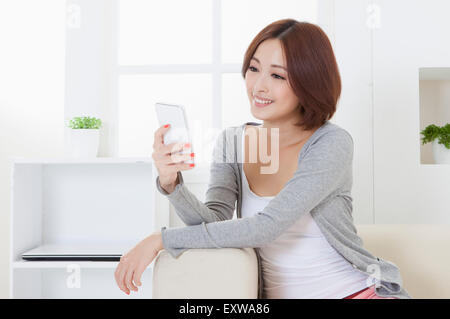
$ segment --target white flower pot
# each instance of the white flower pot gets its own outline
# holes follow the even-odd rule
[[[432,145],[433,156],[436,164],[450,164],[450,149],[447,149],[444,144],[439,144],[438,142],[438,138],[437,138],[433,140]]]
[[[99,129],[71,129],[70,138],[70,153],[71,157],[78,158],[93,158],[97,157],[99,142]]]

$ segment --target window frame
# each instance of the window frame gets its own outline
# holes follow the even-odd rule
[[[212,105],[213,105],[211,122],[213,127],[217,129],[222,129],[222,75],[229,73],[240,73],[242,65],[238,63],[234,64],[221,63],[222,59],[222,40],[221,36],[222,32],[222,19],[221,4],[222,0],[212,0],[212,35],[213,39],[212,44],[212,62],[209,64],[166,64],[144,65],[119,65],[118,57],[119,43],[118,39],[119,21],[119,0],[110,0],[107,10],[110,15],[110,28],[104,28],[111,31],[105,35],[110,50],[109,67],[111,76],[108,79],[109,94],[106,98],[109,107],[107,117],[111,123],[109,147],[114,157],[118,156],[118,122],[119,124],[118,111],[119,106],[118,102],[119,80],[122,75],[155,74],[184,74],[203,73],[210,74],[212,78]],[[317,0],[318,4],[318,20],[317,24],[322,27],[329,36],[332,43],[334,45],[334,0]]]

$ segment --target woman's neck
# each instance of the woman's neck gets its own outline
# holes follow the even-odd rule
[[[279,148],[285,148],[297,145],[302,143],[310,137],[317,129],[307,131],[302,128],[298,126],[293,125],[293,123],[283,123],[285,124],[277,123],[268,123],[266,120],[262,125],[257,128],[261,129],[265,129],[269,142],[271,139],[273,134],[277,134],[277,129],[278,131]]]

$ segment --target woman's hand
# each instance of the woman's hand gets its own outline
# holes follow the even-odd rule
[[[140,242],[131,250],[121,257],[120,262],[117,267],[115,273],[115,279],[117,284],[121,290],[130,295],[130,290],[138,291],[137,286],[141,286],[142,284],[140,280],[142,274],[147,267],[164,247],[163,246],[161,232],[159,231],[147,237]]]
[[[154,161],[154,164],[159,174],[159,179],[161,186],[174,186],[177,179],[177,172],[179,171],[192,169],[195,164],[183,163],[187,161],[194,157],[194,153],[188,154],[178,154],[179,151],[190,149],[190,145],[183,143],[173,143],[166,145],[164,143],[163,136],[170,128],[170,126],[166,127],[162,126],[155,131],[154,138],[153,152],[152,157]]]

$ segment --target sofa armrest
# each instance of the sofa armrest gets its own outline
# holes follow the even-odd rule
[[[253,248],[226,248],[214,249],[189,249],[175,259],[165,250],[161,251],[155,260],[153,271],[153,278],[152,295],[154,299],[164,298],[169,299],[223,299],[227,298],[238,299],[257,299],[258,293],[258,265],[256,253]]]

